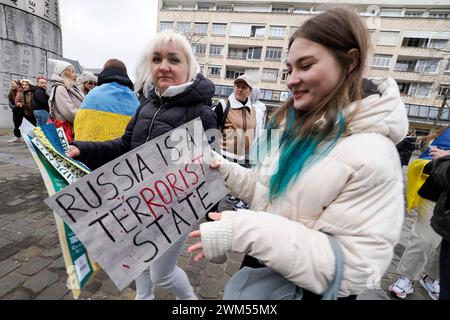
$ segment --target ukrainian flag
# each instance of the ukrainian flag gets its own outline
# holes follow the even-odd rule
[[[130,120],[134,115],[139,105],[139,101],[129,87],[119,84],[116,81],[111,83],[106,83],[90,91],[86,97],[76,115],[74,123],[74,129],[75,139],[79,141],[106,141],[115,139],[122,136]]]
[[[418,194],[419,190],[425,182],[429,175],[422,172],[426,164],[432,160],[431,156],[429,155],[430,147],[427,147],[418,159],[414,160],[408,167],[407,177],[408,185],[407,200],[408,212],[420,205],[422,198]],[[447,128],[446,131],[436,138],[430,145],[445,150],[450,150],[450,128]]]

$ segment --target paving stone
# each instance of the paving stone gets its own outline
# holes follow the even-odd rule
[[[31,194],[26,196],[25,199],[32,200],[30,199],[40,198],[40,194],[38,193],[33,193]]]
[[[65,269],[65,264],[62,256],[60,257],[53,262],[53,263],[49,265],[49,268],[54,269]]]
[[[6,203],[6,205],[11,206],[16,206],[25,202],[25,199],[17,198],[19,199],[16,199],[10,202]]]
[[[60,282],[52,284],[50,287],[47,288],[41,293],[36,297],[36,300],[59,300],[63,298],[68,292],[69,291],[65,283],[61,283]]]
[[[47,270],[42,270],[42,271],[33,276],[33,277],[24,284],[23,285],[24,287],[29,289],[35,294],[39,293],[41,291],[45,288],[58,281],[59,277],[56,273],[51,272]]]
[[[19,263],[13,259],[7,259],[9,260],[4,260],[0,262],[0,278],[9,273],[15,270],[21,266],[21,263]]]
[[[14,257],[14,259],[21,261],[27,261],[33,258],[41,256],[44,250],[40,248],[33,246],[26,249],[24,249],[17,253]]]
[[[25,264],[19,269],[18,268],[17,272],[27,275],[33,275],[37,273],[50,264],[50,261],[46,259],[39,257],[35,258],[34,258]]]
[[[18,286],[27,280],[23,276],[13,273],[1,278],[0,279],[0,298],[16,288]]]
[[[136,295],[135,291],[129,288],[127,288],[123,290],[118,297],[119,300],[134,300]]]
[[[4,237],[0,237],[0,249],[5,246],[11,243],[13,241],[3,238]]]
[[[227,274],[232,275],[234,274],[240,269],[241,263],[238,263],[231,261],[229,262],[228,262],[226,266],[225,271]]]
[[[27,289],[22,288],[18,288],[3,297],[2,300],[15,300],[13,301],[20,300],[30,300],[32,296],[32,293]]]
[[[185,271],[192,286],[199,286],[200,282],[201,273],[200,269],[192,267],[188,267],[183,271]]]
[[[93,293],[97,292],[101,287],[102,285],[102,283],[98,281],[94,280],[93,280],[82,289],[84,290]]]
[[[54,247],[57,244],[59,244],[59,240],[58,236],[50,236],[52,237],[47,237],[42,239],[38,244],[43,247],[47,249],[50,248]]]
[[[223,277],[224,273],[224,264],[215,264],[210,262],[206,264],[205,273],[208,277],[219,279]]]
[[[17,242],[22,240],[26,238],[32,234],[33,230],[27,227],[23,227],[18,231],[10,230],[6,231],[4,237],[14,242]]]
[[[202,277],[200,281],[200,283],[199,294],[204,298],[210,299],[217,298],[218,298],[219,294],[219,291],[222,285],[222,282],[216,279],[215,279],[208,277]]]
[[[177,265],[181,268],[183,269],[187,266],[188,260],[188,258],[186,257],[180,256],[177,261]]]
[[[23,219],[19,220],[9,224],[8,226],[8,230],[14,231],[19,230],[23,227],[32,223],[34,221],[32,221],[28,219]]]
[[[56,246],[56,247],[50,250],[46,250],[42,255],[44,257],[49,257],[54,258],[59,257],[62,253],[61,249],[59,245]]]

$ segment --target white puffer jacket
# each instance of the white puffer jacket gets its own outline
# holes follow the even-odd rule
[[[298,285],[316,294],[321,294],[327,289],[335,271],[335,258],[325,232],[334,235],[342,247],[345,257],[344,275],[339,297],[358,294],[379,284],[380,279],[390,265],[393,255],[393,250],[399,239],[402,227],[404,214],[403,181],[399,157],[395,145],[405,137],[408,129],[408,119],[395,80],[389,79],[375,81],[382,95],[372,95],[363,100],[360,109],[349,125],[347,132],[327,155],[303,171],[297,179],[291,183],[283,194],[270,202],[268,197],[270,176],[259,169],[247,169],[218,157],[222,163],[219,171],[234,195],[250,203],[252,210],[224,211],[222,220],[203,224],[200,227],[205,255],[209,258],[221,256],[228,251],[247,253]],[[274,170],[278,162],[278,156],[268,159],[269,172]],[[353,102],[345,111],[355,110],[358,104]]]

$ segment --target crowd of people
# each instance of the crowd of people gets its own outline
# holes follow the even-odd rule
[[[185,273],[176,263],[188,236],[198,240],[187,249],[198,261],[205,258],[220,264],[228,252],[245,253],[244,263],[229,284],[246,277],[249,281],[225,287],[225,296],[260,297],[250,286],[250,279],[259,279],[268,292],[277,291],[270,280],[278,276],[277,285],[286,289],[285,284],[305,300],[322,299],[334,283],[337,299],[353,300],[370,286],[371,269],[383,275],[391,263],[402,230],[405,208],[402,165],[408,165],[410,153],[401,158],[396,148],[408,134],[408,118],[395,80],[391,78],[367,80],[363,78],[369,46],[367,30],[360,18],[351,9],[335,8],[313,17],[296,30],[289,42],[287,86],[293,95],[268,118],[264,104],[259,99],[260,91],[249,76],[244,74],[235,79],[233,93],[216,104],[212,100],[215,90],[213,82],[204,76],[187,39],[178,33],[167,31],[157,34],[147,45],[138,65],[134,84],[130,79],[125,64],[117,59],[108,59],[98,77],[89,73],[81,75],[77,85],[74,66],[64,61],[53,61],[54,69],[51,79],[51,91],[47,95],[47,79],[39,76],[36,87],[30,80],[12,81],[9,99],[13,113],[15,141],[20,139],[19,125],[24,117],[34,124],[52,123],[64,129],[70,142],[69,155],[94,169],[199,116],[204,129],[220,130],[220,147],[213,152],[214,161],[209,166],[220,173],[230,191],[227,202],[233,205],[234,211],[210,212],[200,228],[180,238],[155,262],[136,279],[136,299],[154,299],[154,286],[166,288],[179,299],[198,299]],[[388,289],[401,299],[411,292],[412,281],[420,278],[432,298],[449,299],[449,235],[447,195],[449,191],[448,173],[450,148],[437,137],[423,156],[413,170],[420,181],[415,184],[414,198],[423,197],[414,207],[425,214],[418,218],[412,233],[411,242],[399,266],[400,279]],[[439,272],[420,274],[441,242],[440,295],[437,281]],[[431,197],[423,195],[423,182],[435,178]],[[262,269],[268,275],[264,278],[254,277]],[[255,149],[257,154],[256,162],[249,161]],[[273,136],[271,131],[278,131],[281,135]]]

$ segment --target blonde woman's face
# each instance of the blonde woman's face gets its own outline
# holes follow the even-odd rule
[[[189,71],[189,67],[187,57],[186,55],[180,47],[176,45],[171,41],[167,46],[155,51],[151,59],[151,71],[153,83],[158,90],[162,93],[169,87],[183,84],[188,81]]]
[[[292,44],[289,51],[287,67],[288,67],[288,74],[287,85],[293,94],[294,102],[294,108],[300,111],[308,111],[312,109],[327,97],[338,85],[343,76],[343,69],[331,51],[321,44],[302,38],[297,38]]]
[[[64,72],[65,76],[68,78],[73,81],[76,81],[76,76],[75,71],[73,67],[68,67]]]

